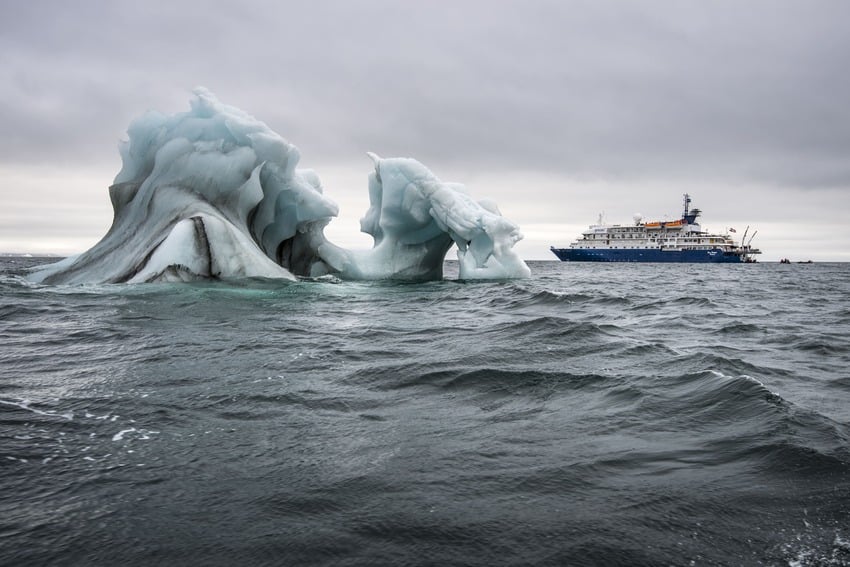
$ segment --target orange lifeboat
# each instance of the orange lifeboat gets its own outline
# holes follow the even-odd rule
[[[645,227],[648,229],[673,228],[685,226],[688,223],[683,219],[673,221],[657,221],[649,222],[645,223]]]

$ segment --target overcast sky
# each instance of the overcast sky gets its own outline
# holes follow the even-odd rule
[[[636,211],[653,218],[677,218],[685,191],[703,211],[702,227],[712,230],[752,226],[764,260],[850,260],[850,24],[850,3],[844,0],[764,1],[411,1],[265,2],[0,0],[0,251],[73,253],[89,248],[106,232],[112,219],[107,189],[121,165],[116,146],[132,119],[151,109],[170,114],[187,110],[192,88],[203,84],[223,101],[257,117],[301,150],[303,166],[314,168],[342,212],[326,232],[338,245],[368,247],[357,221],[368,207],[367,177],[372,165],[364,152],[418,158],[443,180],[464,183],[474,197],[493,199],[527,236],[518,248],[525,259],[552,259],[547,246],[568,244],[603,211],[609,222],[629,222]]]

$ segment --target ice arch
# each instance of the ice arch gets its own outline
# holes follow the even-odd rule
[[[370,208],[361,220],[361,230],[374,238],[374,247],[367,251],[347,251],[327,242],[320,246],[319,255],[341,276],[358,279],[402,278],[417,279],[432,279],[441,277],[443,259],[453,243],[458,246],[459,276],[464,279],[527,277],[531,272],[512,248],[522,237],[517,226],[501,216],[495,204],[474,201],[460,184],[442,182],[422,164],[411,158],[382,159],[370,153],[376,169],[369,177]]]
[[[527,277],[531,272],[512,248],[521,237],[518,227],[503,217],[492,203],[474,201],[460,185],[440,182],[423,164],[408,158],[382,159],[370,153],[376,169],[369,179],[370,207],[361,222],[361,229],[375,238],[373,250],[351,252],[327,241],[322,230],[338,212],[336,204],[326,196],[315,171],[296,168],[300,157],[298,149],[250,115],[222,103],[206,89],[197,88],[189,112],[166,116],[152,111],[133,122],[128,129],[129,140],[120,147],[123,165],[109,191],[114,211],[113,225],[101,241],[84,253],[35,271],[30,279],[44,283],[100,283],[182,281],[198,279],[256,277],[292,279],[296,277],[335,274],[348,279],[441,279],[443,259],[453,243],[457,245],[461,279]]]

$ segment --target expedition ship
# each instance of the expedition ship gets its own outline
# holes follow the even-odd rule
[[[738,245],[728,234],[714,234],[703,232],[695,220],[702,214],[698,208],[690,208],[691,198],[684,194],[684,212],[679,220],[644,222],[639,215],[635,215],[635,223],[630,226],[602,224],[601,215],[598,224],[592,225],[567,248],[549,247],[561,261],[630,262],[736,263],[746,263],[755,262],[754,255],[762,253],[758,249],[752,248],[751,243],[757,231],[747,240],[748,227]]]

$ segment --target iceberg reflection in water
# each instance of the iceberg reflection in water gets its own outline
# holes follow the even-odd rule
[[[109,190],[114,210],[113,224],[103,239],[87,252],[37,270],[29,277],[32,281],[51,284],[145,282],[254,277],[290,279],[333,274],[350,279],[440,280],[444,259],[451,246],[457,245],[461,279],[527,278],[531,272],[512,247],[522,238],[518,227],[503,216],[493,202],[472,200],[462,185],[442,182],[420,162],[409,158],[384,159],[369,153],[375,169],[369,178],[370,207],[361,221],[361,229],[375,239],[370,251],[349,251],[326,240],[323,229],[338,213],[337,205],[325,195],[315,171],[296,168],[300,158],[299,150],[252,116],[222,103],[206,89],[197,88],[189,112],[168,116],[151,111],[133,122],[128,129],[129,140],[121,146],[123,166]]]

